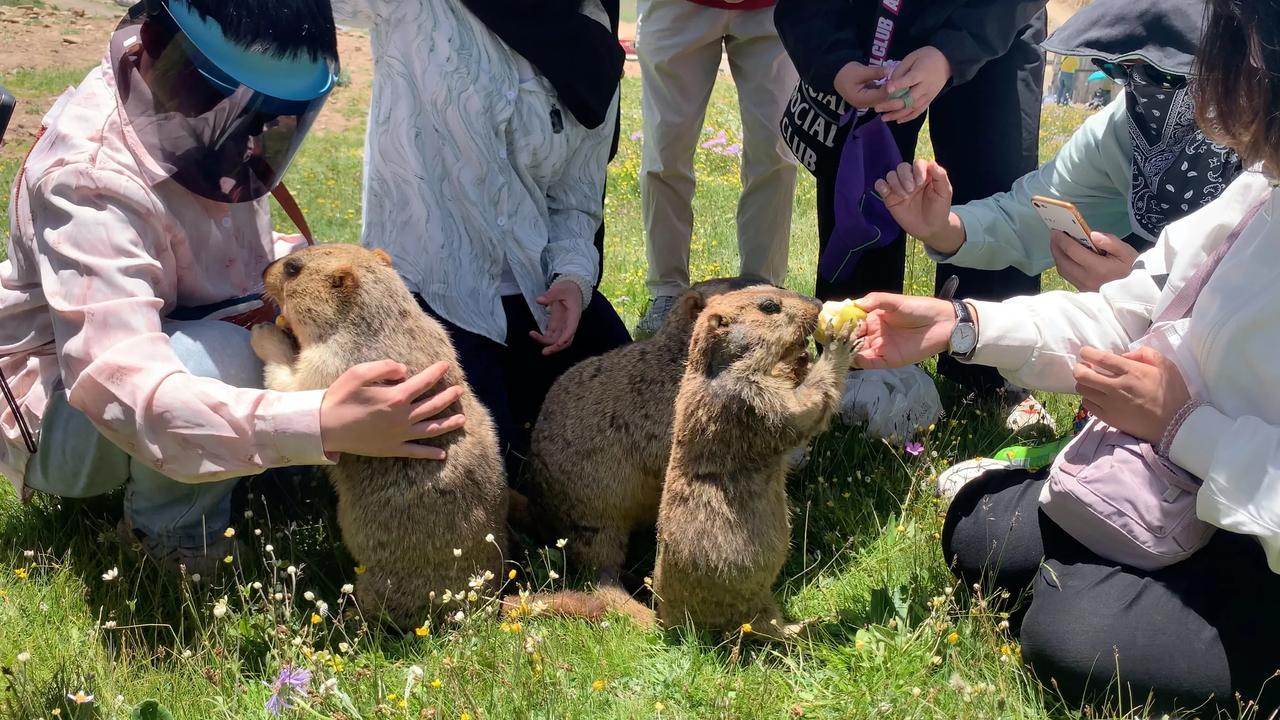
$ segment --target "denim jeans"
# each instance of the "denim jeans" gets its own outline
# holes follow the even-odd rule
[[[178,482],[142,464],[101,434],[87,417],[68,403],[66,388],[59,388],[50,400],[42,420],[41,449],[30,459],[25,478],[26,485],[35,490],[67,498],[85,498],[106,494],[125,487],[124,514],[131,524],[156,544],[168,548],[199,548],[221,536],[230,523],[231,498],[237,479],[197,484]],[[188,322],[165,321],[161,329],[169,336],[174,352],[192,375],[218,379],[234,387],[263,387],[263,366],[250,347],[248,331],[234,324],[214,319]]]

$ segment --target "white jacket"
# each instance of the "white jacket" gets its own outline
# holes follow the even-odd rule
[[[977,302],[980,342],[972,362],[999,368],[1011,381],[1026,387],[1074,394],[1073,370],[1082,347],[1091,346],[1121,354],[1135,348],[1141,339],[1176,362],[1194,396],[1210,404],[1194,412],[1175,438],[1170,459],[1204,481],[1198,496],[1198,515],[1205,521],[1229,531],[1257,537],[1265,548],[1272,571],[1280,572],[1280,248],[1280,194],[1273,183],[1256,168],[1240,176],[1214,203],[1168,227],[1154,248],[1141,256],[1129,276],[1106,285],[1097,293],[1056,292],[997,303]],[[1245,214],[1260,199],[1266,203],[1202,290],[1191,318],[1152,328],[1152,320],[1216,247],[1220,246]]]

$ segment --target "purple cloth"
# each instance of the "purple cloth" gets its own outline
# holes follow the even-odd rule
[[[843,147],[836,176],[834,229],[819,260],[818,272],[828,282],[842,282],[850,277],[860,258],[868,249],[886,246],[898,238],[902,231],[874,189],[874,181],[884,177],[904,160],[886,123],[877,116],[852,129]],[[852,110],[841,122],[845,123],[857,120]]]

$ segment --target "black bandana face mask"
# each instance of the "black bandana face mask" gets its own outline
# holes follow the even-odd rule
[[[1198,210],[1216,198],[1241,171],[1241,161],[1234,152],[1207,139],[1196,125],[1191,93],[1185,83],[1178,87],[1130,81],[1125,83],[1126,104],[1133,154],[1130,210],[1135,231],[1153,243],[1168,224]]]

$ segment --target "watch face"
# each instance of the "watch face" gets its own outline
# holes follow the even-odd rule
[[[951,353],[958,355],[968,355],[975,349],[977,341],[977,333],[974,325],[967,323],[958,323],[951,334],[950,349]]]

